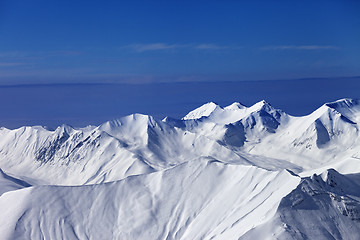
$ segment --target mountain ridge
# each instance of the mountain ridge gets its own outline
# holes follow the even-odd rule
[[[311,114],[295,118],[263,101],[247,107],[237,102],[223,108],[213,103],[207,103],[182,119],[165,118],[161,120],[142,114],[133,114],[95,126],[80,128],[62,125],[53,130],[38,126],[13,129],[0,128],[0,211],[4,214],[0,218],[0,239],[80,238],[147,239],[225,239],[297,239],[301,238],[318,239],[358,239],[360,227],[360,162],[357,157],[360,153],[360,131],[359,127],[360,101],[352,99],[342,99],[322,105]]]

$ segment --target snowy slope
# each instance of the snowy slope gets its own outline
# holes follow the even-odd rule
[[[96,126],[79,128],[63,125],[54,130],[49,130],[39,126],[10,129],[0,128],[0,235],[0,239],[237,239],[360,239],[360,231],[360,100],[343,99],[330,103],[326,103],[307,116],[297,117],[291,116],[263,101],[248,107],[236,102],[224,108],[211,102],[192,111],[182,119],[166,118],[162,121],[146,115],[134,114]]]
[[[0,129],[0,167],[22,178],[34,178],[42,180],[44,184],[60,184],[73,185],[105,182],[118,180],[128,176],[151,172],[167,168],[186,161],[203,157],[209,157],[225,162],[230,161],[245,164],[247,160],[215,141],[211,140],[206,137],[172,127],[149,116],[134,114],[121,119],[107,122],[98,127],[93,127],[82,129],[74,129],[69,126],[61,126],[52,132],[40,127],[25,127],[13,130]]]
[[[298,163],[308,170],[321,167],[325,165],[334,164],[335,167],[338,162],[348,159],[356,155],[359,150],[360,143],[359,132],[359,124],[356,117],[359,112],[359,101],[344,99],[331,103],[325,104],[308,116],[300,117],[291,117],[285,125],[278,130],[277,134],[266,138],[259,144],[252,146],[251,153],[256,154],[265,155],[270,157],[287,158],[294,163]],[[345,107],[342,105],[351,100],[355,104]],[[338,107],[329,107],[334,105]]]
[[[360,156],[359,120],[360,112],[360,100],[342,99],[334,102],[325,104],[308,116],[300,117],[294,117],[287,114],[280,110],[274,108],[268,103],[264,101],[259,102],[250,107],[243,106],[237,107],[237,103],[224,108],[216,107],[217,110],[212,112],[207,116],[196,119],[191,119],[187,118],[181,122],[168,118],[164,120],[167,123],[197,134],[203,135],[211,139],[215,140],[237,152],[244,152],[259,156],[283,160],[301,167],[302,170],[308,170],[315,169],[330,165],[339,168],[338,163],[350,158]],[[295,172],[300,173],[297,169],[293,169]]]
[[[352,180],[355,176],[348,177],[340,174],[331,168],[320,175],[314,175],[311,177],[303,179],[296,189],[284,198],[282,200],[275,216],[272,220],[263,225],[254,228],[245,234],[241,239],[340,239],[351,239],[355,240],[360,238],[360,187],[357,182]],[[355,179],[359,180],[359,173]]]
[[[209,102],[198,108],[188,113],[183,119],[183,120],[192,119],[199,119],[203,117],[206,117],[217,111],[221,110],[221,108],[216,104],[212,102]]]
[[[45,186],[33,187],[16,191],[9,192],[0,197],[0,210],[2,214],[0,221],[0,239],[16,239],[20,238],[31,239],[85,239],[89,238],[96,239],[234,239],[254,227],[265,222],[274,215],[281,198],[290,192],[299,184],[300,178],[292,175],[288,171],[272,172],[249,166],[233,165],[224,164],[219,162],[202,160],[188,162],[169,169],[150,174],[130,177],[118,182],[96,185],[73,187]],[[18,199],[15,203],[12,199]]]
[[[31,185],[26,182],[15,178],[10,176],[5,173],[0,169],[0,196],[3,194],[7,192],[16,190],[21,189],[26,187],[30,187]]]
[[[72,185],[98,183],[119,180],[127,176],[148,173],[174,166],[180,163],[203,157],[210,157],[223,162],[254,165],[268,169],[283,165],[297,173],[325,167],[339,170],[346,169],[338,164],[360,155],[360,147],[358,120],[359,112],[359,101],[346,99],[331,103],[325,104],[308,116],[300,117],[292,117],[262,100],[249,108],[237,103],[224,108],[211,103],[205,105],[187,115],[186,120],[177,120],[166,118],[163,122],[146,115],[134,114],[120,119],[107,122],[99,126],[76,129],[65,125],[58,127],[54,132],[40,127],[24,127],[13,130],[0,128],[0,168],[22,179],[32,182],[31,177],[36,181],[41,181],[45,184],[61,184]],[[188,116],[202,117],[192,119]],[[272,158],[273,164],[268,164]]]

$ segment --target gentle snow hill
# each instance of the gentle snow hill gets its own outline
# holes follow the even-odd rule
[[[24,181],[14,178],[10,176],[5,173],[0,169],[0,196],[6,192],[17,190],[26,187],[30,187],[31,185]]]
[[[272,172],[251,166],[231,165],[214,161],[197,160],[187,162],[169,169],[149,174],[129,177],[119,182],[74,187],[40,186],[9,192],[0,197],[0,210],[3,214],[0,218],[0,239],[160,239],[237,239],[249,230],[272,218],[282,198],[291,192],[298,185],[300,178],[291,174],[285,170]]]

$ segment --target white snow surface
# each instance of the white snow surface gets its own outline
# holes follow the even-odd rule
[[[226,107],[221,107],[214,103],[208,103],[192,111],[180,120],[167,117],[162,121],[147,115],[134,114],[96,126],[79,128],[63,125],[52,131],[39,126],[21,128],[12,130],[0,127],[0,239],[360,239],[360,100],[342,99],[337,101],[325,104],[307,116],[295,117],[273,107],[264,100],[248,107],[236,102]]]

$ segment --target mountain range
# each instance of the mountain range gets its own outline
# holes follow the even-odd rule
[[[0,128],[0,224],[0,239],[360,239],[360,99],[342,99],[334,102],[326,103],[307,116],[292,116],[264,101],[259,102],[249,107],[237,102],[225,107],[209,102],[190,112],[181,119],[166,118],[162,120],[144,114],[134,114],[98,125],[78,129],[64,124],[53,130],[40,126],[26,126],[16,129]]]

